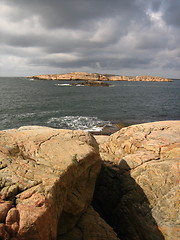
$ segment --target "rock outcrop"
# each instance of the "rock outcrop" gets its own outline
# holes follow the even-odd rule
[[[180,151],[180,121],[160,122],[141,124],[124,128],[105,139],[97,138],[100,144],[100,151],[102,159],[105,160],[97,183],[94,198],[94,207],[114,229],[122,240],[175,240],[180,239],[179,224],[180,217],[179,214],[179,181],[180,177],[179,173]]]
[[[90,80],[94,81],[93,80],[97,81],[99,77],[98,77],[99,75],[94,73],[78,72],[74,72],[72,73],[60,74],[56,74],[40,75],[32,76],[31,78],[37,79],[42,80],[40,79],[47,80],[86,80],[84,81],[89,80]]]
[[[96,87],[100,87],[98,86],[102,87],[100,86],[105,87],[109,87],[109,84],[101,81],[94,81],[90,80],[89,82],[89,80],[87,81],[75,83],[70,84],[76,86],[85,86]]]
[[[162,82],[161,81],[165,82],[172,81],[172,80],[166,78],[151,76],[121,76],[117,75],[101,74],[95,73],[77,72],[72,72],[74,73],[58,74],[51,74],[41,75],[31,76],[30,78],[42,80],[72,80],[99,81],[158,81]]]
[[[61,130],[44,127],[23,127],[16,129],[0,131],[0,239],[5,240],[105,240],[176,240],[180,238],[179,229],[179,172],[180,150],[180,121],[165,121],[135,125],[123,128],[110,136],[93,136],[85,131]],[[101,162],[100,155],[104,161]],[[97,176],[98,180],[95,187]]]
[[[100,158],[97,144],[94,138],[90,134],[83,131],[60,130],[43,127],[37,127],[23,127],[18,129],[2,131],[0,133],[0,230],[0,239],[7,240],[54,240],[63,236],[74,228],[79,220],[81,225],[85,225],[86,220],[84,215],[90,214],[90,210],[86,211],[90,204],[92,199],[96,178],[100,170]],[[118,239],[114,237],[108,239]],[[87,240],[91,238],[82,238]]]

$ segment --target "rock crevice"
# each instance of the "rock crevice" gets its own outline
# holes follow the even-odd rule
[[[0,132],[0,239],[5,240],[102,240],[130,240],[179,240],[179,191],[180,131],[180,121],[166,121],[161,122],[141,124],[123,128],[110,136],[93,136],[85,131],[67,130],[61,130],[43,127],[30,126]]]
[[[180,238],[179,227],[179,200],[178,198],[180,150],[180,121],[166,121],[164,122],[159,122],[136,125],[121,129],[120,131],[108,137],[106,141],[101,143],[98,136],[95,136],[100,145],[100,153],[103,160],[102,167],[95,189],[93,206],[106,220],[113,228],[118,235],[123,240],[175,240]]]

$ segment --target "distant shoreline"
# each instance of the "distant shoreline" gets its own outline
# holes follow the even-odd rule
[[[73,80],[92,81],[138,81],[165,82],[170,82],[173,80],[166,78],[154,76],[146,76],[148,75],[142,76],[123,76],[117,75],[103,74],[95,73],[77,72],[72,72],[74,73],[58,74],[52,74],[38,75],[27,77],[30,78],[40,80]]]

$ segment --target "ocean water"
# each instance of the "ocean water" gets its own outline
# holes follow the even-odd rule
[[[175,80],[171,82],[108,82],[112,85],[109,87],[98,87],[74,86],[70,86],[68,81],[54,81],[36,80],[19,77],[10,78],[6,77],[0,77],[0,130],[14,128],[22,126],[33,125],[47,126],[57,128],[78,129],[98,131],[105,125],[110,125],[117,122],[122,122],[126,125],[137,123],[149,122],[163,120],[180,120],[180,80]]]

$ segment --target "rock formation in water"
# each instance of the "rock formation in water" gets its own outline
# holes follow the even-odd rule
[[[31,76],[30,78],[42,80],[76,80],[95,81],[136,81],[157,81],[164,82],[173,81],[171,80],[166,78],[150,76],[122,76],[106,74],[91,73],[81,72],[72,72],[74,73],[61,74],[57,74],[41,75]]]
[[[94,81],[90,80],[88,81],[80,82],[76,83],[72,83],[71,85],[78,86],[86,86],[97,87],[102,86],[103,87],[107,87],[111,85],[102,81]]]
[[[179,173],[180,151],[180,121],[160,122],[141,124],[124,128],[109,137],[94,136],[100,144],[100,150],[101,156],[104,161],[102,168],[96,187],[94,198],[94,207],[114,229],[123,240],[175,240],[180,239],[179,224],[179,183],[180,177]]]
[[[84,131],[66,130],[61,130],[44,127],[23,127],[16,129],[0,131],[0,240],[7,240],[117,240],[179,240],[179,197],[178,193],[180,149],[180,121],[169,121],[135,125],[122,129],[110,136],[94,136]],[[100,160],[100,154],[104,162]],[[98,180],[95,187],[97,176]]]

